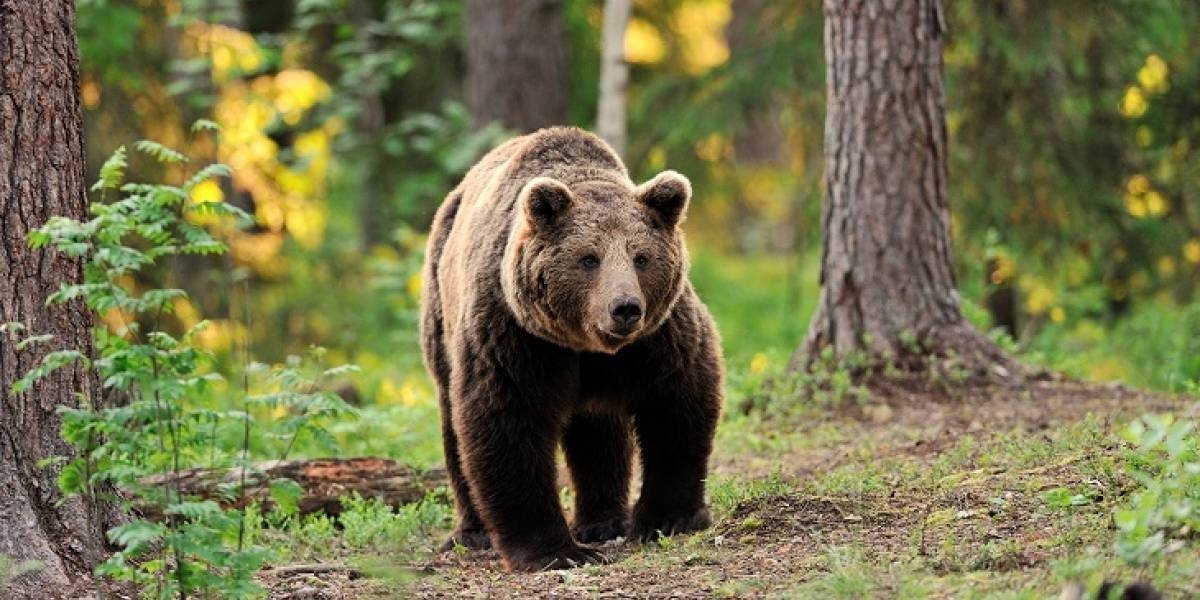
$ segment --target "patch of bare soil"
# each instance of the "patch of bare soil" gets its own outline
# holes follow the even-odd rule
[[[675,538],[658,547],[610,542],[605,549],[613,561],[610,565],[536,574],[503,573],[497,556],[490,552],[448,553],[432,557],[414,580],[390,592],[345,579],[346,573],[313,574],[267,579],[272,598],[404,597],[409,598],[675,598],[738,597],[812,597],[803,586],[830,574],[829,551],[839,547],[858,547],[886,572],[897,564],[920,563],[919,572],[931,577],[968,572],[1017,573],[1046,567],[1050,559],[1065,552],[1062,514],[1047,510],[1041,493],[1054,486],[1086,486],[1093,475],[1080,469],[1078,456],[1067,453],[1015,468],[980,467],[969,460],[937,481],[897,481],[862,492],[816,493],[805,484],[842,467],[898,460],[920,475],[967,436],[1022,433],[1051,436],[1058,429],[1092,414],[1110,424],[1136,414],[1181,409],[1182,401],[1114,386],[1097,386],[1047,377],[1015,387],[948,389],[917,380],[881,380],[868,382],[871,400],[863,405],[846,406],[807,421],[776,424],[789,435],[803,437],[820,428],[839,432],[831,444],[802,444],[773,458],[770,468],[747,456],[719,455],[713,460],[716,473],[748,480],[776,471],[792,484],[785,492],[744,501],[707,532]],[[1095,502],[1117,493],[1112,482],[1098,482]]]

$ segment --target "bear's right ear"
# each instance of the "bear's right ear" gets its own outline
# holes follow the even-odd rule
[[[518,202],[530,224],[537,230],[548,228],[558,223],[560,219],[572,202],[572,195],[569,189],[562,183],[548,177],[535,177],[526,184],[520,194]]]

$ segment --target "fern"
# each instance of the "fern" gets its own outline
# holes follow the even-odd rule
[[[163,164],[180,164],[187,161],[187,157],[182,153],[157,142],[146,140],[140,140],[134,144],[135,149],[154,158],[157,161]]]
[[[216,133],[220,131],[221,129],[220,125],[213,121],[206,119],[197,119],[192,125],[190,129],[193,134],[204,132]]]
[[[124,178],[127,165],[127,159],[125,146],[121,146],[107,159],[100,169],[99,174],[99,178],[90,190],[96,191],[116,189],[120,185]]]
[[[128,283],[174,256],[219,254],[228,250],[226,244],[186,218],[191,213],[249,220],[247,213],[222,202],[190,203],[190,192],[202,182],[232,175],[228,167],[216,163],[202,167],[181,185],[125,181],[126,155],[122,147],[106,162],[94,190],[121,192],[122,198],[93,203],[86,222],[54,217],[30,236],[29,244],[84,258],[84,281],[63,285],[46,300],[50,305],[82,300],[96,315],[116,316],[119,324],[93,329],[94,361],[77,348],[51,352],[12,386],[15,392],[27,392],[36,381],[76,363],[95,372],[107,396],[122,398],[111,406],[95,406],[90,398],[81,398],[80,408],[62,407],[63,438],[76,449],[76,458],[63,463],[59,483],[64,494],[96,494],[98,490],[121,488],[125,493],[113,500],[127,506],[152,506],[168,518],[164,524],[135,520],[109,530],[109,539],[121,548],[97,569],[97,574],[141,585],[148,596],[160,598],[200,594],[242,598],[262,593],[252,574],[269,558],[265,549],[244,543],[245,514],[212,501],[189,497],[169,481],[179,470],[195,466],[245,464],[251,425],[268,429],[252,441],[276,456],[286,456],[298,438],[305,435],[326,446],[335,443],[321,422],[354,412],[340,397],[321,388],[321,382],[353,372],[352,366],[314,370],[295,357],[279,368],[247,367],[256,390],[243,389],[245,411],[216,411],[202,407],[213,387],[223,381],[210,355],[196,344],[206,321],[177,336],[159,327],[159,317],[171,314],[187,294],[174,288],[138,289]],[[2,324],[0,332],[14,339],[18,351],[49,341],[48,336],[32,334],[22,324]],[[180,152],[144,140],[133,147],[164,164],[183,164],[188,160]],[[239,457],[218,447],[218,433],[244,437]],[[285,482],[274,482],[271,488],[285,499],[295,490]],[[215,131],[215,124],[199,123],[195,131]],[[234,500],[242,491],[233,485],[225,492]],[[283,416],[270,422],[276,408],[283,408]]]

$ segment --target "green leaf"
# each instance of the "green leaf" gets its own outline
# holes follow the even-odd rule
[[[219,124],[211,120],[202,118],[195,121],[190,128],[192,134],[203,132],[218,132],[222,129]]]
[[[165,526],[161,524],[143,520],[137,520],[108,529],[107,536],[110,541],[123,547],[127,550],[144,547],[161,539],[167,530]]]
[[[280,478],[270,481],[270,494],[278,510],[285,515],[289,516],[298,514],[299,510],[299,501],[303,493],[303,489],[296,481],[286,478]]]
[[[154,159],[163,164],[179,164],[187,161],[187,157],[179,151],[169,148],[162,144],[148,140],[140,140],[134,144],[135,149],[154,158]]]
[[[122,145],[107,159],[100,169],[99,174],[99,178],[96,183],[92,186],[91,191],[97,191],[119,188],[124,178],[127,165],[126,149]]]

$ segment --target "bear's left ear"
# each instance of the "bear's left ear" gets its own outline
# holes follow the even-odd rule
[[[535,177],[526,184],[520,194],[518,204],[531,225],[538,230],[549,228],[558,222],[572,202],[572,194],[566,186],[557,180],[547,177]]]
[[[637,188],[638,199],[650,208],[660,223],[667,227],[672,227],[682,222],[688,204],[692,193],[690,182],[686,177],[672,170],[666,170]]]

